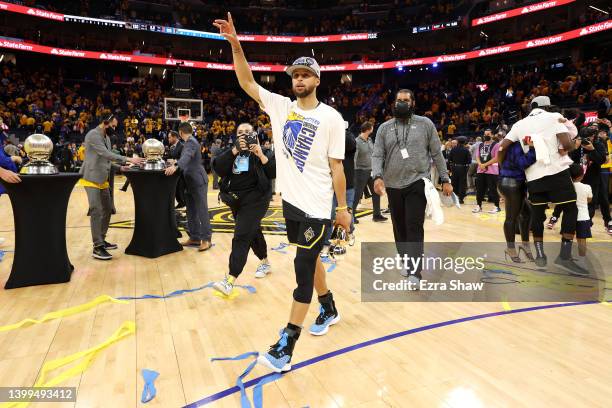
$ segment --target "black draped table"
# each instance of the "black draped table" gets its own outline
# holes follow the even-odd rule
[[[81,176],[75,173],[61,173],[54,175],[20,175],[22,182],[13,184],[0,180],[8,192],[13,210],[15,229],[15,248],[14,259],[10,275],[5,285],[5,289],[47,284],[62,283],[70,281],[71,274],[74,268],[71,264],[68,256],[66,242],[66,217],[69,198],[74,186]]]
[[[179,235],[174,211],[175,191],[178,178],[178,172],[171,176],[166,176],[163,170],[128,170],[123,172],[130,182],[133,191],[135,204],[135,225],[132,239],[125,251],[126,254],[154,258],[183,250],[177,239]]]

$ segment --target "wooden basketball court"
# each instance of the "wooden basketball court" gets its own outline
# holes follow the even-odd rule
[[[532,303],[360,303],[360,242],[393,241],[391,222],[375,223],[365,216],[357,226],[357,242],[327,276],[343,320],[325,336],[315,337],[303,331],[292,360],[295,369],[263,387],[263,407],[542,407],[547,406],[606,407],[612,405],[612,304],[598,303],[538,308]],[[32,403],[31,407],[141,407],[140,397],[144,384],[140,370],[151,369],[161,373],[155,383],[158,395],[146,405],[153,407],[180,407],[194,403],[217,407],[240,407],[240,393],[232,387],[250,360],[210,362],[213,357],[235,356],[250,351],[264,351],[277,340],[278,331],[287,321],[294,282],[292,247],[282,251],[268,250],[273,272],[264,279],[253,278],[258,259],[251,255],[238,284],[255,286],[255,295],[239,288],[239,297],[229,300],[218,297],[208,288],[165,299],[142,299],[119,303],[104,301],[82,312],[0,333],[0,387],[34,386],[45,363],[103,344],[126,322],[135,322],[135,332],[100,350],[86,367],[66,376],[57,386],[77,387],[77,403]],[[0,291],[0,327],[29,318],[38,319],[51,312],[89,303],[100,295],[136,297],[147,294],[166,295],[181,289],[194,289],[225,276],[232,237],[231,233],[214,233],[214,249],[203,253],[190,249],[154,260],[123,254],[133,231],[128,228],[110,228],[108,239],[119,244],[111,262],[93,260],[85,191],[77,186],[72,194],[68,211],[68,253],[76,268],[69,283]],[[446,223],[438,227],[426,221],[426,241],[503,241],[503,215],[473,215],[469,204],[460,209],[445,209]],[[14,248],[12,209],[7,196],[0,197],[0,235],[8,239],[0,249],[7,251]],[[111,222],[125,222],[133,219],[133,195],[115,190],[117,211]],[[5,284],[14,256],[8,251],[0,263],[0,283]],[[598,217],[592,232],[596,241],[611,242]],[[285,236],[266,234],[269,249],[287,241]],[[257,365],[244,382],[269,373]],[[76,363],[47,373],[47,381],[57,376]],[[312,304],[306,324],[310,324],[317,314],[317,304]],[[546,241],[558,240],[558,230],[546,232]],[[216,193],[209,192],[209,207],[217,206]]]

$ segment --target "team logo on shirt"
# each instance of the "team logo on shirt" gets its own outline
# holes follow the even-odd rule
[[[283,143],[286,150],[293,159],[299,171],[303,172],[305,164],[307,160],[318,128],[320,124],[318,120],[311,118],[307,118],[301,115],[291,111],[287,117],[283,132]]]

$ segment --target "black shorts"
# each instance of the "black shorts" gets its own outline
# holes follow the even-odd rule
[[[300,248],[312,250],[319,252],[323,249],[325,234],[331,223],[331,220],[314,218],[307,217],[305,213],[287,202],[283,201],[283,213],[285,218],[285,222],[288,242]]]
[[[577,197],[573,183],[568,169],[564,171],[556,174],[543,177],[533,181],[527,182],[528,198],[529,202],[533,205],[544,205],[549,203],[558,204],[562,204],[570,202],[575,202]]]
[[[576,238],[579,239],[583,239],[592,238],[591,230],[592,222],[591,220],[587,220],[583,221],[577,221],[576,228]]]

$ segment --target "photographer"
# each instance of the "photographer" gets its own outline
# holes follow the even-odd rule
[[[261,227],[261,221],[266,214],[272,195],[271,180],[276,177],[275,162],[274,157],[270,158],[264,154],[252,126],[248,123],[243,123],[238,126],[236,145],[219,154],[213,159],[212,166],[214,170],[221,178],[219,185],[221,200],[230,207],[235,221],[235,229],[232,244],[232,249],[229,259],[229,275],[222,280],[214,283],[213,288],[226,296],[232,292],[234,281],[241,274],[246,263],[250,246],[261,261],[255,274],[256,278],[262,278],[271,271],[267,256],[267,245]]]
[[[590,185],[593,193],[593,198],[591,203],[589,203],[589,215],[592,219],[595,213],[595,209],[599,206],[601,210],[605,228],[609,234],[612,230],[612,225],[609,204],[606,194],[600,194],[607,190],[607,186],[603,185],[601,176],[602,170],[601,166],[606,162],[607,156],[607,147],[599,136],[600,133],[607,135],[605,123],[601,122],[595,122],[580,130],[579,137],[576,143],[578,153],[572,157],[574,161],[583,165],[586,169],[583,180],[584,184]]]

